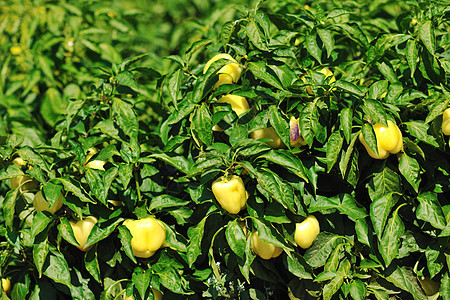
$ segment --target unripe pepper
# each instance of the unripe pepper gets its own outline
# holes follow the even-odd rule
[[[214,181],[212,185],[212,190],[214,195],[216,199],[223,208],[230,213],[235,214],[239,213],[246,205],[248,197],[248,193],[245,188],[243,181],[240,177],[236,175],[230,176],[223,176]]]
[[[291,117],[290,122],[290,143],[291,147],[300,147],[308,144],[306,142],[303,138],[300,131],[299,124],[299,119],[295,118],[296,117]]]
[[[214,84],[214,89],[223,84],[229,84],[236,83],[239,79],[242,72],[242,68],[241,67],[236,60],[232,58],[229,54],[218,54],[208,61],[204,67],[203,73],[205,74],[212,63],[220,59],[226,59],[231,62],[225,65],[218,71],[219,75],[219,79],[215,85]]]
[[[385,126],[379,123],[373,124],[373,129],[375,133],[377,141],[378,155],[377,155],[369,148],[364,139],[364,138],[361,132],[359,138],[360,141],[364,146],[371,157],[377,159],[383,159],[387,158],[391,154],[395,154],[401,151],[403,144],[403,139],[402,134],[400,130],[396,124],[389,120],[388,121],[388,127]]]
[[[283,251],[283,249],[279,247],[264,241],[258,237],[258,233],[259,232],[255,231],[251,234],[251,247],[253,252],[257,255],[266,260],[278,257]]]
[[[284,143],[283,143],[281,139],[276,132],[273,127],[269,127],[267,128],[261,129],[251,132],[250,135],[251,138],[256,140],[264,138],[266,138],[273,140],[269,142],[266,142],[266,144],[275,149],[285,148],[286,147]]]
[[[227,95],[222,97],[216,102],[221,103],[228,103],[230,104],[232,109],[238,116],[249,110],[249,105],[245,97],[243,97],[235,95]],[[222,129],[217,125],[216,124],[213,128],[214,131],[222,131]]]
[[[442,127],[442,131],[444,135],[450,135],[450,108],[447,108],[443,113]]]
[[[166,232],[164,227],[161,222],[152,217],[147,217],[147,218],[136,220],[129,219],[124,221],[123,225],[127,227],[133,237],[131,241],[131,244],[133,251],[134,256],[142,258],[148,258],[152,256],[159,249],[165,244]]]
[[[76,223],[71,221],[70,223],[76,240],[79,244],[79,246],[75,246],[79,249],[86,252],[90,250],[93,246],[93,245],[90,246],[86,248],[85,247],[88,237],[94,226],[97,223],[98,219],[92,216],[88,216],[84,218],[84,219],[77,222]]]
[[[421,276],[417,278],[426,295],[429,296],[430,296],[434,295],[439,292],[440,287],[440,283],[435,281],[428,277]]]
[[[301,248],[306,249],[310,247],[319,233],[320,233],[320,226],[318,221],[315,216],[310,215],[302,222],[296,224],[294,239],[295,241]]]
[[[35,190],[39,188],[37,184],[33,181],[33,178],[27,175],[21,175],[11,179],[11,189],[15,189],[21,186],[20,191],[22,193],[32,190]],[[26,163],[22,158],[18,157],[13,160],[13,164],[19,167],[22,167],[26,165]]]
[[[62,194],[60,194],[56,202],[50,207],[50,203],[45,199],[42,193],[42,191],[40,191],[35,194],[33,201],[33,205],[36,211],[39,212],[43,211],[47,211],[53,214],[60,210],[63,204],[62,199]]]

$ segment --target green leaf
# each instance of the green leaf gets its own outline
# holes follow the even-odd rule
[[[326,300],[330,300],[334,294],[335,294],[338,292],[344,281],[344,276],[342,275],[336,275],[331,281],[324,285],[323,290],[323,299]]]
[[[449,300],[450,298],[450,276],[448,272],[444,274],[441,280],[440,291],[439,291],[443,298],[443,300]]]
[[[35,217],[33,218],[33,222],[31,228],[31,237],[34,238],[40,233],[45,230],[52,221],[53,220],[50,213],[42,211],[42,212],[37,213]]]
[[[334,83],[334,87],[338,89],[340,89],[349,93],[357,96],[362,97],[365,95],[365,92],[360,89],[359,87],[352,83],[344,80],[342,79],[340,79],[335,82]]]
[[[316,28],[318,35],[319,33],[320,38],[325,46],[327,53],[327,57],[329,57],[332,53],[334,49],[335,45],[335,41],[331,31],[326,29]]]
[[[137,91],[138,89],[138,87],[135,79],[133,73],[127,70],[124,70],[117,74],[115,78],[116,78],[119,84],[125,86],[129,87],[134,90]]]
[[[306,35],[305,40],[305,45],[307,50],[311,56],[313,56],[321,65],[321,58],[322,52],[320,48],[318,46],[316,40],[316,35]]]
[[[371,119],[373,124],[378,123],[380,123],[386,126],[387,126],[387,121],[385,109],[379,101],[370,99],[365,99],[364,102],[363,110]]]
[[[145,270],[140,267],[136,267],[132,275],[132,281],[134,284],[135,289],[139,294],[141,298],[139,299],[147,299],[149,294],[152,294],[151,289],[151,282],[152,274],[151,269],[147,269]]]
[[[54,247],[50,247],[50,251],[48,255],[47,259],[43,267],[43,274],[51,279],[56,282],[66,286],[70,289],[72,287],[71,280],[70,270],[67,262],[63,254],[57,251]]]
[[[339,236],[332,233],[326,232],[321,232],[316,238],[314,242],[311,247],[307,249],[306,253],[304,255],[305,260],[311,267],[316,268],[324,266],[328,258],[331,253],[337,246],[343,242],[343,238]]]
[[[436,43],[434,29],[434,27],[431,20],[429,20],[420,25],[419,30],[419,37],[420,39],[424,44],[427,49],[431,54],[435,54]]]
[[[312,271],[310,267],[301,255],[295,252],[294,252],[289,255],[283,256],[283,262],[286,267],[289,271],[291,273],[295,276],[302,279],[313,279],[312,275]]]
[[[68,102],[64,99],[56,88],[49,88],[45,93],[45,95],[42,100],[40,108],[40,113],[46,122],[51,126],[55,126],[56,121],[58,117],[64,114]]]
[[[264,61],[260,61],[258,62],[250,62],[248,66],[248,70],[253,73],[253,74],[256,78],[261,80],[270,85],[280,90],[284,90],[283,86],[282,85],[275,76],[274,76],[269,72],[267,70],[266,65]]]
[[[34,244],[33,247],[33,258],[34,264],[36,267],[40,278],[42,277],[43,267],[48,255],[49,251],[49,244],[47,239],[46,239],[38,244]]]
[[[430,107],[429,111],[430,111],[425,120],[425,124],[427,124],[431,122],[437,117],[441,115],[442,115],[443,111],[448,107],[450,100],[447,100],[449,99],[443,101],[439,99]]]
[[[187,257],[190,268],[194,264],[201,252],[202,251],[201,244],[204,233],[205,227],[205,223],[208,217],[209,216],[205,216],[196,226],[188,228],[189,245],[188,243],[187,250]]]
[[[126,226],[122,225],[118,226],[119,235],[118,235],[121,242],[126,255],[137,265],[137,261],[133,253],[132,247],[131,244],[131,240],[133,237],[132,235]]]
[[[389,266],[393,259],[396,258],[399,252],[399,248],[401,241],[400,237],[404,234],[405,227],[398,213],[401,206],[399,206],[394,212],[392,216],[387,223],[382,237],[378,248],[386,266]]]
[[[410,122],[406,122],[402,123],[405,124],[409,133],[421,141],[426,143],[434,147],[438,148],[439,144],[436,142],[436,138],[428,132],[429,128],[429,126],[422,121],[408,121]]]
[[[290,137],[288,127],[287,120],[284,119],[278,110],[276,106],[272,105],[269,109],[270,114],[269,115],[269,120],[271,125],[274,129],[285,145],[289,145],[290,143]]]
[[[85,253],[84,260],[85,266],[88,271],[92,276],[98,283],[101,283],[100,266],[98,261],[98,257],[97,246],[95,246],[87,252]]]
[[[366,185],[369,192],[370,199],[373,201],[383,196],[394,192],[400,194],[402,190],[401,183],[401,179],[399,175],[393,170],[390,167],[386,166],[381,171],[376,173],[370,180],[368,184]]]
[[[101,221],[96,223],[92,229],[88,237],[86,242],[85,247],[86,248],[97,243],[102,240],[106,238],[112,233],[114,232],[117,227],[123,220],[123,218],[113,218],[106,221]]]
[[[437,196],[434,192],[425,192],[416,197],[419,202],[419,204],[416,211],[416,215],[418,219],[428,222],[434,227],[438,229],[444,229],[447,223],[443,212]]]
[[[332,169],[338,158],[342,148],[344,139],[341,134],[340,131],[335,131],[330,136],[326,145],[326,154],[327,170],[328,174]]]
[[[406,45],[406,56],[408,64],[411,70],[411,77],[413,78],[417,65],[419,57],[418,52],[418,48],[416,40],[412,39],[409,39]]]
[[[399,170],[401,174],[402,174],[411,185],[414,189],[417,194],[419,188],[420,182],[420,168],[419,164],[416,159],[407,155],[406,153],[402,153],[399,163]]]
[[[302,179],[308,183],[308,180],[305,167],[300,159],[289,151],[281,150],[271,150],[259,156],[258,155],[258,159],[270,161],[271,162],[277,164],[286,168],[294,174]]]
[[[353,115],[353,111],[349,108],[345,108],[341,110],[340,115],[340,128],[342,129],[345,139],[347,143],[350,143],[351,139],[352,127]]]
[[[5,222],[6,227],[10,229],[13,228],[13,222],[15,213],[15,209],[17,198],[19,194],[19,188],[15,189],[14,189],[7,192],[2,204],[3,215]]]
[[[138,129],[139,129],[137,117],[133,109],[132,105],[118,98],[113,98],[112,105],[112,111],[116,119],[118,126],[122,129],[124,133],[132,139],[136,139],[138,134]]]
[[[237,220],[233,220],[228,223],[225,233],[228,244],[235,254],[242,259],[244,258],[246,245],[246,237],[242,228],[238,223]]]
[[[261,220],[256,219],[252,219],[255,227],[258,232],[258,237],[267,243],[269,243],[282,248],[291,249],[287,244],[282,236],[271,223]]]
[[[351,297],[355,300],[362,300],[366,299],[366,295],[367,291],[366,290],[366,286],[364,282],[358,279],[356,279],[350,283],[350,287],[349,290]]]
[[[372,125],[368,123],[364,123],[361,129],[361,131],[363,138],[365,142],[373,152],[377,155],[378,155],[378,152],[377,139]]]
[[[338,196],[330,197],[326,197],[319,195],[312,199],[311,203],[309,207],[308,212],[312,213],[318,211],[330,209],[337,209],[341,213],[347,215],[350,219],[355,221],[361,218],[365,218],[367,215],[367,213],[363,207],[357,203],[355,199],[351,195],[347,194],[339,194]]]
[[[182,207],[190,203],[190,201],[182,200],[176,197],[168,195],[160,195],[151,199],[150,204],[148,208],[149,211],[156,210],[161,210],[165,208]]]
[[[267,45],[266,47],[265,39],[263,34],[256,23],[252,21],[249,21],[246,27],[247,38],[248,37],[255,47],[261,50],[268,50]]]
[[[370,205],[370,217],[376,234],[379,240],[381,241],[385,225],[388,217],[392,209],[397,202],[399,197],[396,193],[391,193],[381,196],[373,201]]]
[[[425,300],[427,299],[417,281],[416,276],[410,269],[405,266],[400,267],[393,264],[391,267],[386,270],[386,275],[385,279],[401,289],[407,291],[412,295],[415,300]]]
[[[261,170],[256,173],[258,183],[263,189],[269,193],[271,197],[281,204],[284,208],[288,209],[292,212],[296,212],[295,205],[296,198],[292,187],[280,177],[276,174],[270,171]]]
[[[197,142],[209,146],[212,142],[212,131],[213,123],[212,125],[211,115],[208,108],[206,104],[203,104],[196,110],[192,119],[191,128],[195,133],[195,137]]]
[[[69,180],[68,178],[56,178],[56,180],[60,181],[64,186],[65,191],[71,192],[72,193],[82,201],[85,202],[95,203],[95,200],[88,198],[85,194],[82,189],[70,181]]]
[[[58,230],[60,235],[68,242],[73,245],[78,246],[79,246],[79,244],[74,235],[74,233],[71,225],[67,218],[62,218],[60,219],[60,223],[58,226]]]

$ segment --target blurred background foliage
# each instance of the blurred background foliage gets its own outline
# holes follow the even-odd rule
[[[213,39],[218,35],[222,24],[235,18],[239,11],[236,8],[237,0],[225,1],[178,0],[172,1],[156,0],[122,1],[95,1],[91,0],[75,1],[19,1],[1,0],[0,6],[0,137],[4,140],[8,133],[21,133],[25,138],[24,145],[36,146],[55,133],[50,129],[55,126],[58,116],[64,113],[69,99],[87,97],[105,69],[110,69],[113,63],[120,63],[126,58],[145,55],[141,62],[136,80],[139,84],[141,101],[157,108],[156,83],[157,75],[167,73],[176,62],[163,57],[182,52],[195,41]],[[151,109],[148,117],[159,118]]]

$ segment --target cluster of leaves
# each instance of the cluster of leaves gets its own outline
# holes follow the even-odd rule
[[[12,299],[66,297],[85,299],[106,299],[133,294],[136,299],[153,299],[151,287],[162,291],[167,299],[189,298],[302,299],[426,298],[417,278],[423,275],[441,283],[438,297],[450,300],[450,255],[449,146],[441,131],[442,114],[450,102],[449,8],[438,1],[373,1],[369,3],[316,1],[309,6],[286,0],[261,2],[250,8],[238,6],[239,18],[228,22],[218,22],[230,11],[221,7],[202,21],[188,21],[194,42],[182,47],[182,54],[168,56],[167,66],[155,69],[156,55],[174,54],[170,44],[145,56],[131,36],[140,32],[139,37],[151,41],[140,11],[131,10],[130,15],[105,4],[104,10],[95,10],[92,1],[83,1],[77,6],[68,4],[44,5],[40,14],[36,2],[0,7],[18,11],[25,6],[40,18],[2,21],[0,51],[8,52],[13,45],[22,47],[21,53],[8,55],[1,61],[0,108],[1,202],[0,277],[12,277]],[[131,249],[129,232],[121,223],[126,219],[143,218],[151,214],[166,224],[167,246],[148,259],[135,259]],[[247,207],[237,215],[229,215],[214,199],[210,184],[225,171],[243,177],[249,196]],[[373,160],[358,141],[360,132],[374,151],[377,143],[370,122],[386,124],[389,119],[399,125],[404,137],[403,151],[384,160]],[[32,208],[33,193],[10,188],[8,180],[25,173],[34,179],[52,204],[63,191],[63,209],[57,213],[37,212]],[[238,83],[213,88],[225,59],[215,61],[204,74],[203,65],[217,52],[232,54],[244,68]],[[323,229],[309,250],[298,249],[294,241],[295,223],[314,213]],[[77,250],[69,222],[92,214],[99,219],[86,243],[95,247],[85,253]],[[257,230],[261,239],[283,248],[283,255],[267,261],[254,255],[243,225],[250,231]],[[287,148],[274,150],[263,142],[249,138],[250,132],[272,126]],[[216,102],[222,95],[231,94],[246,97],[252,109],[239,116],[226,104]],[[300,118],[300,131],[308,146],[290,148],[289,117]],[[87,150],[94,147],[100,151],[91,159],[107,161],[104,171],[84,167]],[[173,19],[181,18],[175,0],[164,16]],[[33,168],[20,169],[10,162],[19,155]],[[183,27],[172,36],[173,43],[186,45]],[[208,12],[212,7],[194,0],[194,12]],[[320,72],[325,66],[335,74],[336,82]],[[224,131],[211,131],[216,124]]]

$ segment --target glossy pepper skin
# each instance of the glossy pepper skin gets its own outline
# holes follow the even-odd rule
[[[1,278],[1,282],[3,291],[8,295],[10,294],[11,290],[11,282],[9,278]]]
[[[269,127],[267,128],[261,129],[251,132],[250,135],[251,138],[256,140],[264,138],[266,138],[273,140],[265,143],[275,149],[285,148],[286,147],[284,143],[283,143],[281,139],[276,132],[273,127]]]
[[[230,95],[230,94],[222,97],[216,102],[221,103],[228,103],[230,104],[232,109],[238,116],[242,114],[250,109],[249,105],[245,97],[243,97],[235,95]],[[216,124],[213,128],[214,131],[222,131],[222,129],[217,125]]]
[[[442,131],[444,135],[450,135],[450,108],[447,108],[443,113],[442,127]]]
[[[215,85],[214,84],[214,89],[223,84],[231,84],[236,83],[239,79],[242,72],[242,69],[238,62],[228,54],[218,54],[208,61],[204,67],[203,72],[205,74],[212,63],[220,59],[226,59],[231,62],[225,65],[218,71],[219,79]]]
[[[43,211],[47,211],[53,214],[60,210],[63,204],[62,199],[62,194],[60,194],[56,202],[50,207],[50,203],[45,199],[42,193],[42,191],[40,191],[35,194],[33,201],[33,205],[36,211],[39,212]]]
[[[31,177],[27,175],[22,175],[24,176],[18,176],[14,178],[11,179],[11,188],[14,189],[19,188],[17,187],[21,186],[20,191],[22,193],[29,191],[38,189],[40,187],[33,181],[32,177]],[[18,157],[13,160],[13,164],[19,167],[22,167],[26,165],[26,163],[22,158]]]
[[[223,176],[214,181],[212,185],[212,190],[214,195],[216,199],[223,208],[230,213],[235,214],[239,213],[246,205],[248,197],[248,193],[245,188],[243,181],[240,177],[236,175],[230,176]]]
[[[295,118],[296,117],[291,117],[290,122],[290,143],[291,147],[301,147],[307,145],[306,141],[303,138],[300,131],[299,124],[299,119]]]
[[[251,247],[253,252],[257,255],[266,260],[278,257],[283,251],[283,249],[279,247],[264,241],[258,237],[258,233],[259,232],[255,231],[251,234]]]
[[[378,155],[377,155],[369,148],[364,139],[362,133],[360,133],[359,138],[360,141],[364,146],[371,157],[377,159],[383,159],[387,158],[391,154],[395,154],[401,151],[403,146],[403,139],[402,134],[400,130],[396,124],[389,120],[388,121],[388,127],[385,126],[379,123],[373,124],[373,129],[375,133],[377,141]]]
[[[131,241],[131,244],[133,251],[134,256],[141,258],[148,258],[152,256],[159,249],[164,246],[165,243],[166,233],[165,229],[161,222],[152,217],[147,217],[147,218],[136,220],[129,219],[124,221],[123,225],[127,227],[133,237]]]
[[[94,226],[97,222],[99,220],[93,216],[88,216],[84,218],[84,219],[77,222],[70,222],[74,235],[76,239],[79,244],[79,246],[75,246],[82,251],[86,252],[90,250],[93,246],[93,245],[90,246],[86,248],[85,247],[88,237]]]
[[[306,249],[310,247],[313,243],[315,239],[320,232],[320,226],[318,221],[315,216],[309,215],[304,221],[300,223],[296,223],[296,228],[294,238],[295,241],[301,248]]]

